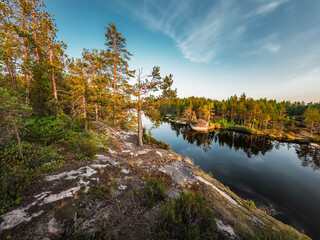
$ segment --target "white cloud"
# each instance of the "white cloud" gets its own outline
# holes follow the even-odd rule
[[[119,0],[121,5],[133,14],[135,18],[140,19],[140,21],[154,31],[160,31],[174,40],[178,48],[186,59],[195,62],[209,62],[223,50],[237,45],[252,22],[249,18],[242,17],[247,15],[248,10],[245,10],[241,4],[234,0],[224,0],[201,2],[194,0],[177,0],[173,1],[169,0],[139,0],[135,1],[127,0]],[[248,14],[255,15],[267,14],[287,0],[276,0],[259,6],[254,2],[255,10]],[[280,45],[274,44],[264,45],[264,51],[276,52],[280,49]]]
[[[276,0],[278,1],[273,1],[269,3],[261,5],[258,7],[253,11],[248,14],[247,17],[250,17],[258,15],[264,15],[274,10],[280,6],[281,4],[286,2],[288,0]]]
[[[275,53],[279,51],[281,47],[279,44],[267,43],[269,44],[267,44],[262,48],[270,52]]]
[[[268,52],[272,53],[276,53],[281,49],[281,45],[275,43],[278,36],[277,32],[269,35],[264,38],[259,39],[253,42],[250,50],[244,53],[243,56],[245,57],[253,55],[259,55]]]

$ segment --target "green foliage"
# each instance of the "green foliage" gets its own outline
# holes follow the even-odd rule
[[[165,76],[165,77],[161,86],[160,87],[162,90],[162,95],[161,97],[165,99],[173,99],[177,98],[177,89],[173,90],[172,91],[171,87],[173,83],[173,77],[171,73],[169,76]]]
[[[320,142],[320,136],[315,136],[311,137],[312,141],[319,142]]]
[[[107,144],[107,140],[100,134],[96,133],[77,132],[70,128],[70,117],[61,112],[55,117],[34,117],[27,119],[22,136],[24,141],[21,142],[21,151],[23,155],[20,154],[18,142],[13,141],[7,144],[0,152],[0,158],[2,162],[0,166],[0,180],[1,184],[0,193],[0,207],[2,212],[9,207],[20,202],[22,193],[31,182],[34,179],[43,173],[51,171],[61,167],[68,158],[74,160],[89,159],[95,155],[97,150],[97,143],[103,144]]]
[[[156,228],[157,238],[160,239],[188,239],[192,240],[197,239],[218,239],[218,236],[215,230],[216,223],[215,222],[212,210],[208,206],[202,195],[196,193],[188,192],[186,193],[181,193],[179,197],[175,199],[170,203],[166,204],[162,209],[159,216]]]
[[[24,127],[24,130],[23,135],[25,140],[33,142],[37,142],[47,144],[55,143],[62,139],[66,138],[66,137],[69,132],[70,131],[64,130],[64,124],[59,121],[53,116],[50,117],[33,117],[28,119]]]
[[[158,139],[153,138],[150,132],[148,133],[147,133],[145,128],[143,128],[143,139],[142,139],[144,144],[149,144],[154,145],[162,149],[170,150],[171,148],[172,147],[168,144],[164,142],[160,141],[156,140]]]
[[[116,185],[114,184],[110,186],[107,186],[103,184],[97,184],[89,189],[88,194],[92,195],[96,197],[105,198],[109,198],[113,197],[114,190],[116,187]]]
[[[20,141],[20,130],[24,123],[25,119],[29,114],[32,109],[25,104],[20,104],[18,97],[18,93],[12,89],[0,87],[0,129],[1,133],[0,140],[0,146],[5,144],[9,141],[15,136],[18,142]]]
[[[79,159],[89,159],[96,155],[97,149],[97,145],[96,147],[95,142],[92,138],[91,134],[83,132],[84,133],[73,133],[73,135],[65,142],[68,151],[74,153],[74,156]]]
[[[226,100],[219,101],[210,99],[194,97],[170,99],[158,99],[158,109],[162,117],[169,115],[180,118],[183,117],[189,120],[194,119],[206,119],[208,112],[208,102],[211,103],[211,109],[214,116],[210,115],[212,128],[226,128],[248,133],[263,133],[267,129],[274,129],[277,131],[288,131],[296,132],[298,126],[301,129],[305,128],[301,121],[306,118],[305,124],[315,133],[320,132],[320,125],[317,111],[320,111],[320,103],[310,103],[306,105],[299,102],[292,103],[283,101],[279,102],[273,100],[261,99],[255,100],[251,98],[247,98],[244,93],[239,97],[235,95]],[[312,111],[307,109],[314,109]]]
[[[99,149],[108,150],[108,145],[110,144],[109,139],[109,137],[104,133],[99,133],[94,131],[90,131],[90,134],[94,143],[94,144],[98,150]]]
[[[142,195],[144,205],[150,208],[154,207],[156,203],[165,199],[166,197],[164,181],[164,178],[160,178],[160,179],[153,177],[152,178],[150,173],[145,173],[146,182],[144,186],[140,191],[141,197]]]
[[[61,112],[55,117],[33,117],[28,119],[25,125],[24,131],[23,133],[24,139],[30,142],[34,142],[43,144],[47,145],[54,144],[61,144],[64,149],[73,155],[72,157],[79,159],[88,159],[92,157],[96,154],[97,148],[96,143],[100,142],[102,136],[97,133],[89,133],[85,132],[81,129],[77,129],[77,125],[74,125],[75,129],[80,131],[80,132],[70,129],[71,125],[71,121],[69,117]]]
[[[2,212],[9,207],[20,202],[22,195],[22,193],[34,178],[45,172],[54,170],[62,166],[62,156],[58,154],[56,145],[46,146],[41,146],[25,142],[21,142],[21,146],[23,153],[23,158],[19,153],[19,148],[17,143],[13,143],[0,151],[0,158],[2,162],[0,166],[0,180],[1,184],[0,193],[0,208]]]
[[[255,202],[252,200],[251,200],[247,199],[249,200],[244,200],[243,202],[245,207],[250,210],[257,208],[256,207]]]
[[[320,129],[320,114],[319,110],[315,108],[312,108],[308,107],[304,114],[305,119],[304,121],[310,129],[312,135],[314,130],[319,131]]]

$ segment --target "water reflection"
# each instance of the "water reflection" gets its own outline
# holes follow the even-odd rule
[[[213,142],[217,143],[221,146],[226,146],[231,149],[238,150],[240,149],[244,151],[249,158],[260,154],[264,155],[268,152],[271,152],[272,149],[280,149],[280,146],[284,146],[287,145],[288,150],[292,146],[294,147],[298,157],[301,161],[301,165],[305,167],[310,167],[314,170],[320,170],[320,150],[310,146],[309,144],[300,144],[282,143],[271,139],[267,137],[253,135],[224,130],[207,133],[200,133],[193,131],[189,125],[183,125],[171,123],[171,129],[176,132],[177,137],[182,135],[183,139],[201,148],[206,152],[210,150]]]
[[[305,167],[311,167],[314,171],[320,169],[320,150],[309,145],[303,144],[305,145],[297,145],[295,146],[295,150],[298,156],[301,161],[301,165]]]

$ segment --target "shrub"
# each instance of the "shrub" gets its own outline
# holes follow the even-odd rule
[[[0,192],[0,208],[2,212],[9,207],[20,202],[22,195],[22,193],[34,178],[38,176],[43,172],[59,168],[62,164],[62,156],[57,153],[57,145],[47,146],[41,146],[24,142],[22,142],[21,145],[23,154],[23,158],[20,156],[19,151],[18,144],[14,143],[0,151],[0,158],[2,161],[0,167],[0,181],[1,185]]]
[[[140,191],[141,197],[142,195],[144,205],[150,208],[154,207],[155,204],[160,201],[164,200],[166,197],[164,181],[163,177],[159,179],[151,176],[150,172],[145,174],[146,180],[146,182],[144,186]]]
[[[214,219],[212,210],[208,207],[202,195],[196,193],[190,192],[186,193],[181,193],[179,197],[175,199],[170,203],[164,206],[161,211],[159,217],[156,228],[157,238],[160,239],[191,239],[189,240],[198,239],[216,239],[219,237],[215,231],[216,224]]]
[[[55,117],[51,116],[52,117],[33,117],[28,119],[25,124],[24,129],[23,136],[25,140],[32,142],[37,142],[47,144],[53,143],[65,138],[68,132],[62,128],[65,126],[60,122],[62,121],[57,121]]]
[[[244,202],[243,202],[245,207],[250,210],[253,209],[257,208],[256,207],[255,202],[252,200],[244,200]]]
[[[75,133],[68,139],[67,144],[67,149],[72,152],[75,156],[76,158],[81,159],[89,159],[96,155],[97,149],[97,148],[94,141],[91,136],[90,133]]]
[[[101,184],[98,184],[92,187],[88,190],[88,194],[93,195],[97,197],[104,198],[111,198],[113,195],[114,190],[115,186],[115,185],[109,187],[105,185]]]

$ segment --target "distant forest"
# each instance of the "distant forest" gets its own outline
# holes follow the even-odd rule
[[[298,127],[307,127],[311,134],[317,134],[320,130],[320,103],[312,103],[296,102],[292,103],[288,101],[277,102],[276,100],[272,100],[262,99],[256,100],[249,98],[244,94],[239,97],[235,95],[225,100],[220,101],[204,98],[191,97],[179,99],[177,98],[159,99],[159,110],[162,116],[168,115],[175,120],[182,118],[190,122],[196,122],[200,119],[206,120],[220,125],[224,127],[231,126],[245,126],[247,130],[256,129],[261,130],[269,128],[274,129],[283,129],[288,126],[291,131]]]

